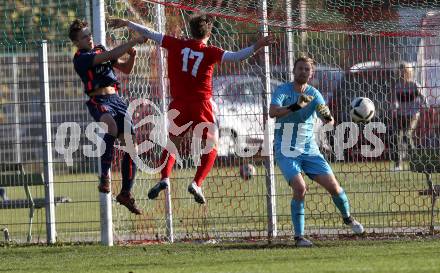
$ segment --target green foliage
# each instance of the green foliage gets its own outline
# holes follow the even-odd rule
[[[69,25],[72,20],[77,17],[81,18],[85,18],[85,0],[4,0],[0,2],[0,12],[2,18],[0,22],[2,26],[0,34],[0,45],[8,47],[11,46],[30,45],[44,39],[54,43],[68,40],[67,34]]]

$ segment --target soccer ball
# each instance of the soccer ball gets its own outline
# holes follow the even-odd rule
[[[351,102],[351,106],[350,115],[353,122],[358,123],[366,123],[370,121],[374,116],[375,112],[375,106],[373,102],[368,98],[364,97],[357,97]]]
[[[251,164],[245,164],[240,166],[240,175],[243,180],[247,180],[251,179],[255,174],[256,176],[256,168]]]

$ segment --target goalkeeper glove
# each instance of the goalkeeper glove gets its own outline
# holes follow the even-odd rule
[[[330,110],[327,105],[323,104],[319,104],[316,109],[319,114],[324,120],[329,122],[329,121],[333,120],[333,118],[331,114]]]
[[[305,107],[312,101],[314,97],[309,95],[303,94],[301,94],[298,98],[297,102],[288,106],[287,108],[293,112],[294,112],[301,109]]]

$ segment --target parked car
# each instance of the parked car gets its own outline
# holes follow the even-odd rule
[[[382,109],[387,109],[390,102],[386,95],[390,93],[391,86],[390,85],[391,76],[385,77],[386,68],[384,68],[380,62],[372,61],[373,62],[368,62],[357,64],[348,69],[344,75],[339,88],[334,92],[330,102],[331,107],[337,123],[352,121],[349,114],[352,100],[357,97],[368,97],[373,101],[376,107],[376,114],[373,121],[377,121],[378,117],[382,117]],[[383,103],[385,107],[381,107]]]
[[[214,101],[217,107],[217,113],[219,133],[219,139],[218,156],[232,156],[236,154],[238,149],[245,151],[249,145],[260,144],[264,141],[263,106],[265,102],[263,99],[264,87],[260,77],[255,76],[235,75],[215,77],[213,83]],[[329,149],[327,142],[323,142],[318,136],[322,123],[319,120],[316,124],[316,139],[318,143],[324,150]],[[279,85],[284,83],[275,79],[271,79],[271,89],[268,95],[269,104],[271,95]]]
[[[244,150],[248,144],[255,143],[262,143],[264,136],[263,111],[263,104],[266,103],[263,99],[265,90],[261,78],[257,76],[237,75],[228,75],[213,78],[213,98],[217,108],[217,113],[219,133],[219,139],[218,156],[227,156],[236,154],[237,147]],[[272,79],[270,84],[271,88],[267,93],[270,102],[270,94],[283,82]]]
[[[341,86],[333,95],[333,99],[331,103],[337,124],[338,123],[351,121],[349,113],[351,107],[350,104],[353,99],[357,97],[369,97],[374,103],[376,108],[376,112],[372,122],[382,122],[387,127],[387,133],[379,136],[385,144],[385,151],[389,151],[390,131],[393,127],[392,125],[395,121],[393,115],[393,98],[394,87],[399,78],[399,63],[385,63],[378,61],[370,61],[361,63],[354,65],[347,70],[342,81]],[[361,133],[358,143],[352,148],[347,150],[346,157],[349,160],[357,160],[361,157],[360,152],[361,145],[367,145],[370,143],[365,141]],[[422,72],[422,67],[414,62],[409,63],[414,69],[414,79],[420,84],[420,77],[427,74],[428,70],[433,71],[434,67],[424,67]],[[421,90],[429,98],[431,88],[427,88],[427,86],[434,86],[433,81],[437,81],[435,76],[425,80],[425,84]],[[385,152],[375,159],[388,159],[389,153]],[[421,109],[422,117],[427,113],[429,109]],[[421,136],[417,133],[415,135]]]

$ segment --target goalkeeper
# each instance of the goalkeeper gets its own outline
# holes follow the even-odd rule
[[[334,120],[320,92],[307,83],[313,75],[314,61],[309,57],[299,57],[294,64],[294,82],[279,86],[273,93],[269,112],[270,118],[276,118],[275,137],[274,143],[275,159],[293,192],[293,197],[291,201],[291,217],[294,229],[296,245],[300,247],[312,246],[312,242],[304,238],[304,201],[307,188],[303,177],[302,172],[322,186],[331,194],[334,203],[342,215],[343,222],[351,227],[354,233],[364,233],[364,227],[351,216],[348,198],[336,179],[330,166],[321,153],[315,140],[313,128],[318,116],[326,123],[334,124]]]

